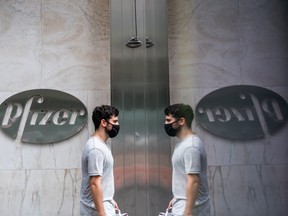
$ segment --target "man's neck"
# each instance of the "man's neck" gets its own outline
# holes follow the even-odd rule
[[[177,136],[180,140],[183,140],[188,137],[192,135],[193,135],[193,133],[191,129],[190,128],[186,128],[182,130],[181,130]]]
[[[101,141],[105,143],[107,142],[105,141],[107,141],[109,137],[106,135],[105,131],[96,130],[93,135],[95,137],[96,137]]]

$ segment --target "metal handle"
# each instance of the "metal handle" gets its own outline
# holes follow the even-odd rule
[[[147,36],[146,38],[146,48],[149,48],[153,46],[154,44]]]
[[[128,41],[126,42],[126,46],[130,48],[136,48],[142,45],[142,42],[137,38],[139,37],[133,37]]]

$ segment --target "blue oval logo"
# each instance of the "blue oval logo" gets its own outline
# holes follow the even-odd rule
[[[230,139],[245,140],[261,138],[273,134],[283,128],[288,119],[288,108],[287,103],[281,96],[270,90],[260,87],[245,85],[241,85],[237,86],[231,86],[222,88],[214,91],[208,94],[200,100],[195,109],[195,117],[200,125],[209,132],[215,135],[225,138]]]
[[[47,89],[37,89],[35,90],[28,90],[14,95],[5,100],[0,106],[0,114],[1,130],[6,134],[12,138],[23,142],[40,144],[45,143],[52,143],[61,141],[71,137],[82,130],[87,122],[87,109],[81,101],[75,97],[67,93],[55,90]]]

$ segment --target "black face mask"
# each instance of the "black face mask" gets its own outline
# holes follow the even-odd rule
[[[120,126],[118,125],[111,124],[111,123],[107,121],[107,123],[112,125],[112,129],[110,131],[105,128],[106,131],[109,137],[112,138],[116,137],[120,129]]]
[[[172,137],[175,137],[180,129],[180,125],[178,128],[174,129],[172,126],[172,124],[176,122],[175,120],[174,122],[173,122],[169,124],[164,124],[164,127],[167,134]]]

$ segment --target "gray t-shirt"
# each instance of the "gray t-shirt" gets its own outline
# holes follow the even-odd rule
[[[98,175],[102,176],[103,202],[107,202],[112,203],[113,198],[114,194],[114,181],[113,166],[114,160],[109,146],[95,137],[91,137],[86,143],[83,151],[82,158],[82,174],[81,197],[81,202],[85,205],[95,209],[95,207],[89,182],[91,176],[98,176]],[[112,211],[105,208],[106,215],[108,211]]]
[[[203,204],[209,200],[209,190],[207,176],[207,159],[205,150],[202,144],[200,139],[195,135],[191,135],[180,142],[175,147],[172,158],[173,173],[172,176],[172,190],[174,198],[174,202],[172,210],[173,214],[178,215],[183,215],[185,210],[186,202],[187,174],[198,174],[200,179],[199,189],[196,201],[194,208]]]

